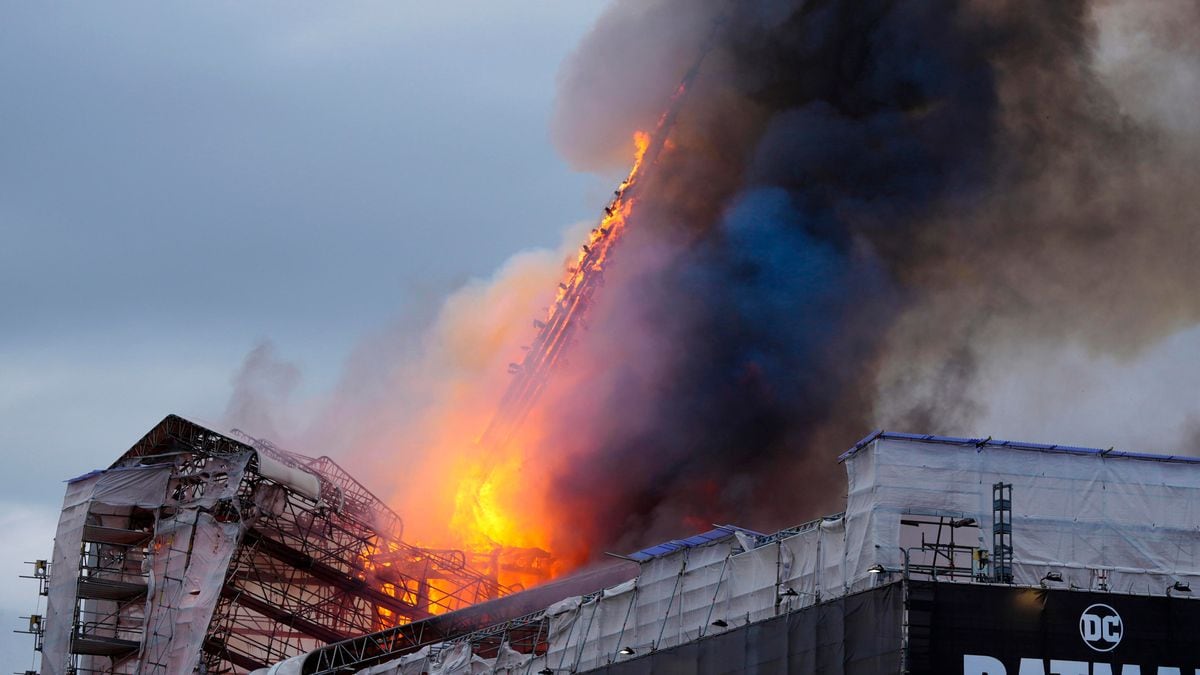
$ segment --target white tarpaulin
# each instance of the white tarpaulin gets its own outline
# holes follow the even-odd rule
[[[63,675],[69,666],[68,654],[76,606],[76,584],[79,576],[82,535],[88,511],[89,501],[101,474],[94,474],[69,482],[55,538],[51,565],[52,575],[50,579],[41,667],[42,675]]]
[[[160,521],[151,548],[153,555],[150,566],[150,585],[152,590],[147,599],[148,617],[143,649],[143,661],[168,664],[168,672],[188,672],[197,661],[212,614],[219,599],[225,573],[237,545],[240,529],[238,524],[217,522],[209,513],[189,509],[180,512],[169,521]]]
[[[360,672],[364,675],[420,675],[429,671],[430,651],[429,645],[415,652],[385,663],[377,665]]]
[[[847,547],[852,586],[861,587],[870,583],[868,568],[877,563],[897,570],[902,564],[899,521],[902,514],[975,518],[980,526],[980,548],[992,549],[993,483],[1011,483],[1015,582],[1035,586],[1049,570],[1061,572],[1065,583],[1080,588],[1095,588],[1100,571],[1106,572],[1110,591],[1158,594],[1176,580],[1200,580],[1200,462],[1071,449],[1066,451],[1029,446],[908,439],[881,436],[846,456],[849,485],[847,517]]]
[[[570,598],[548,608],[546,613],[549,623],[549,650],[544,656],[527,665],[534,672],[547,667],[565,672],[591,669],[626,658],[694,640],[712,631],[711,622],[724,615],[723,605],[727,605],[731,573],[729,559],[734,539],[732,535],[703,545],[685,548],[642,563],[639,578],[606,589],[585,601],[580,597]],[[771,584],[774,580],[774,565],[772,561]]]
[[[235,496],[251,453],[247,452],[211,458],[199,472],[179,472],[175,463],[117,467],[70,481],[55,540],[41,673],[45,675],[64,675],[72,665],[69,653],[73,633],[78,638],[103,642],[117,650],[133,649],[140,662],[158,664],[173,673],[192,673],[198,662],[203,640],[221,591],[223,579],[242,532],[240,522],[220,522],[207,509]],[[78,656],[80,669],[112,667],[108,656]],[[130,521],[136,511],[140,514],[137,526]],[[153,519],[153,533],[146,525],[146,519]]]

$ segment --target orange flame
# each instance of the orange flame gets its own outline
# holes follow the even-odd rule
[[[421,542],[465,548],[495,571],[502,584],[527,586],[567,570],[565,566],[581,562],[555,550],[556,540],[566,525],[546,500],[551,486],[546,482],[553,473],[549,458],[536,455],[546,426],[537,409],[531,412],[512,440],[490,446],[464,437],[469,431],[482,429],[482,412],[459,409],[441,411],[446,417],[436,438],[432,472],[451,516],[439,541]],[[636,203],[629,191],[641,174],[651,142],[651,134],[640,131],[633,136],[634,160],[627,178],[619,184],[599,223],[591,232],[562,277],[547,320],[557,311],[566,311],[568,319],[583,308],[564,303],[588,278],[588,270],[602,271],[606,265],[612,247],[621,236]],[[410,522],[414,517],[410,509],[405,511]],[[486,397],[475,397],[476,404]]]

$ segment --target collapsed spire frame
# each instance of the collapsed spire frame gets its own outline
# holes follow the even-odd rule
[[[403,541],[403,520],[329,457],[310,458],[236,431],[228,437],[171,414],[107,469],[82,476],[70,482],[51,572],[42,673],[166,673],[180,665],[201,663],[208,673],[244,673],[331,643],[424,619],[510,594],[495,574],[478,571],[464,551],[421,548]]]

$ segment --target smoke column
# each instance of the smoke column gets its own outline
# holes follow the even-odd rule
[[[1166,73],[1193,56],[1181,26],[1200,27],[1193,5],[1178,3],[821,0],[730,3],[692,0],[630,0],[615,3],[564,69],[554,133],[567,157],[584,169],[610,166],[632,129],[646,127],[718,16],[723,26],[630,226],[587,336],[571,359],[575,366],[549,390],[538,455],[552,475],[547,498],[559,515],[557,549],[585,558],[728,521],[766,528],[790,524],[835,508],[843,488],[835,454],[875,427],[943,434],[965,428],[986,404],[977,397],[981,364],[998,347],[1032,349],[1066,343],[1124,360],[1199,319],[1198,156],[1194,104],[1164,95],[1145,105],[1146,87],[1118,47],[1159,49],[1151,67]]]

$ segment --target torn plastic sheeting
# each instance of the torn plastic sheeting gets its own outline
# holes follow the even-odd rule
[[[508,642],[502,642],[498,649],[497,656],[493,664],[493,672],[499,675],[514,675],[525,672],[525,667],[531,659],[530,655],[523,654],[511,648]]]
[[[549,617],[554,617],[579,608],[583,600],[582,596],[573,596],[559,601],[548,606],[545,611],[545,615]]]
[[[546,661],[554,669],[574,669],[579,657],[580,645],[584,643],[594,623],[599,600],[595,598],[585,604],[582,597],[572,597],[554,604],[547,611],[549,622],[547,644]]]
[[[211,508],[219,502],[233,499],[236,495],[252,455],[252,450],[218,457],[207,458],[202,470],[195,472],[176,470],[168,482],[166,505],[188,508]]]
[[[104,472],[97,481],[91,499],[96,502],[112,505],[129,506],[137,506],[145,508],[155,508],[163,505],[166,500],[167,488],[174,466],[170,465],[157,465],[145,467],[121,467]]]
[[[223,580],[240,533],[238,524],[218,522],[209,514],[190,509],[180,512],[172,521],[161,521],[152,544],[153,558],[149,561],[154,590],[147,598],[148,616],[144,653],[151,662],[168,664],[168,672],[188,672],[198,660],[207,629],[219,598]]]
[[[443,651],[440,655],[438,664],[428,669],[429,675],[483,675],[492,671],[492,666],[484,659],[473,654],[470,642],[460,642]]]
[[[426,645],[417,651],[403,656],[397,659],[373,666],[365,670],[359,672],[363,675],[420,675],[428,670],[430,647]]]
[[[604,590],[598,597],[580,607],[576,629],[558,643],[557,660],[547,661],[566,669],[583,670],[607,663],[621,647],[623,642],[636,642],[636,618],[633,614],[634,604],[640,596],[639,580],[635,578]]]
[[[566,650],[572,642],[572,635],[575,629],[583,598],[577,596],[560,601],[548,608],[546,614],[549,618],[548,639],[549,645],[547,653]],[[566,658],[560,653],[560,658]]]

